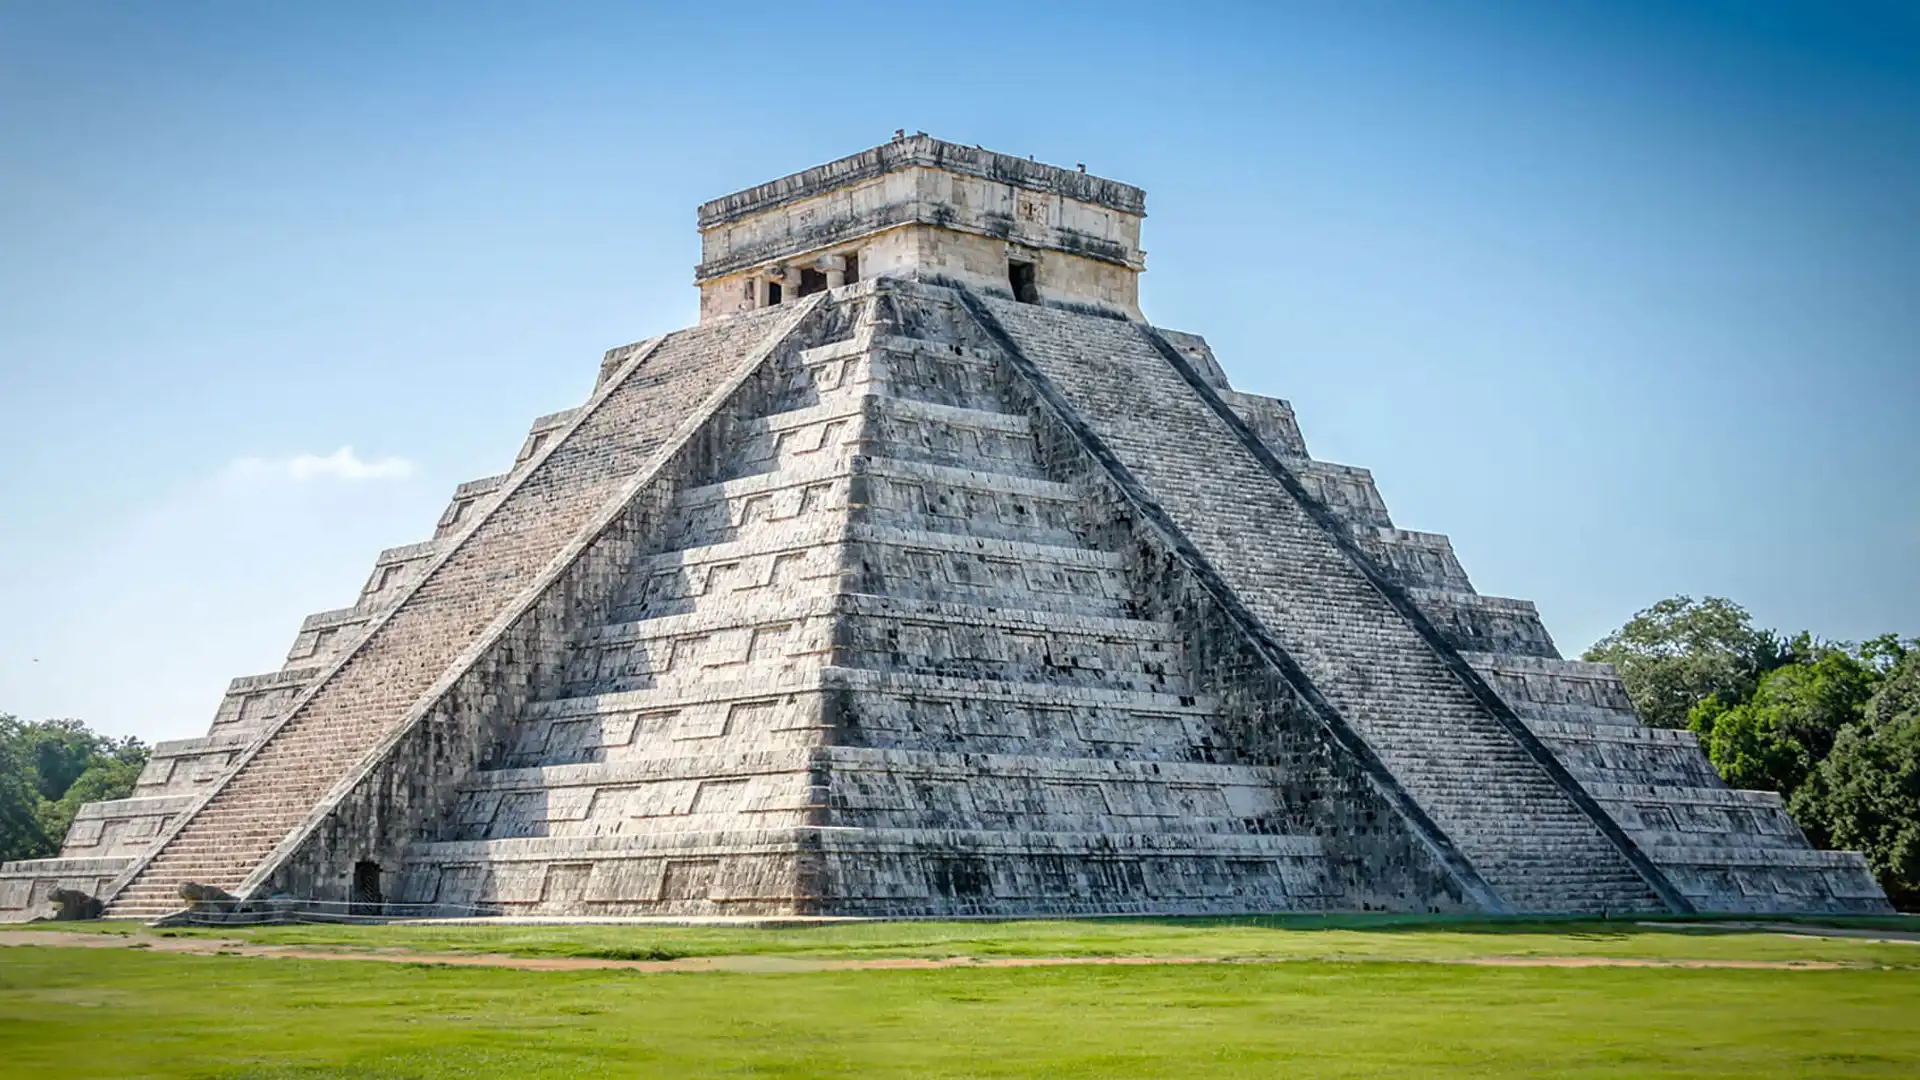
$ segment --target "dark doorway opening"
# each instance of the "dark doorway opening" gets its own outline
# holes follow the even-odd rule
[[[1025,303],[1039,303],[1039,298],[1036,277],[1036,265],[1031,262],[1012,260],[1009,263],[1009,280],[1015,300]]]
[[[828,287],[826,274],[820,270],[804,267],[801,271],[801,278],[797,295],[803,297],[823,291]]]
[[[782,286],[778,283],[769,282],[768,287],[768,297],[767,302],[769,306],[781,304],[782,300]]]
[[[352,915],[375,916],[380,914],[384,901],[381,889],[381,873],[378,864],[372,861],[360,861],[355,864],[350,911]]]
[[[845,257],[844,283],[851,284],[859,280],[859,259],[857,253],[849,253]]]

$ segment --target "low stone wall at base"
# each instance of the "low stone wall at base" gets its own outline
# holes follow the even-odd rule
[[[50,894],[57,889],[69,889],[99,898],[108,883],[132,861],[130,857],[122,858],[56,858],[0,863],[0,922],[17,922],[28,921],[48,914]]]

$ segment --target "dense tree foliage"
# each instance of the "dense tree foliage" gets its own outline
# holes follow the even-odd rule
[[[1790,639],[1753,627],[1747,611],[1722,597],[1697,601],[1685,596],[1665,600],[1640,613],[1585,653],[1584,659],[1613,662],[1637,708],[1649,725],[1691,728],[1721,776],[1736,787],[1776,791],[1788,800],[1790,814],[1817,845],[1864,851],[1890,896],[1903,907],[1920,906],[1920,640],[1903,641],[1890,634],[1862,644],[1820,641],[1804,633]]]
[[[1785,660],[1786,645],[1770,633],[1753,628],[1748,611],[1727,599],[1712,597],[1699,601],[1683,596],[1666,599],[1643,611],[1585,652],[1583,659],[1613,663],[1644,720],[1650,725],[1669,728],[1687,728],[1689,712],[1697,703],[1716,696],[1728,701],[1743,701],[1753,692],[1761,676]]]
[[[1793,796],[1791,812],[1817,844],[1863,851],[1895,903],[1909,910],[1920,908],[1920,648],[1910,648],[1880,685],[1858,721],[1840,730],[1832,748]]]
[[[40,817],[40,808],[43,801],[38,793],[37,774],[32,765],[25,741],[20,735],[21,725],[10,715],[0,714],[0,859],[18,858],[40,851],[45,843],[45,833]]]
[[[1843,728],[1859,719],[1884,675],[1870,660],[1844,645],[1816,644],[1804,636],[1795,640],[1789,662],[1762,675],[1751,694],[1743,700],[1714,695],[1693,705],[1686,725],[1695,731],[1723,776],[1735,786],[1776,791],[1789,797],[1832,749]]]
[[[0,714],[0,861],[56,855],[70,824],[82,803],[130,796],[149,752],[147,746],[132,738],[113,740],[90,731],[79,720],[63,719],[27,723],[7,714]]]

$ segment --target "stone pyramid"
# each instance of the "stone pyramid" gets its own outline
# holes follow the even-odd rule
[[[586,404],[537,421],[510,472],[460,486],[430,541],[385,551],[353,606],[307,618],[282,671],[233,681],[207,738],[160,744],[134,798],[85,807],[58,858],[0,867],[0,910],[25,915],[56,885],[100,895],[112,916],[158,916],[180,908],[183,883],[366,912],[572,916],[991,915],[1352,910],[1527,912],[1880,911],[1888,906],[1859,855],[1812,850],[1772,795],[1722,785],[1689,734],[1642,726],[1609,667],[1560,659],[1530,603],[1477,595],[1443,536],[1397,529],[1366,471],[1311,459],[1286,402],[1233,391],[1201,337],[1152,328],[1136,307],[1144,191],[1109,180],[915,135],[702,206],[701,323],[608,353]]]

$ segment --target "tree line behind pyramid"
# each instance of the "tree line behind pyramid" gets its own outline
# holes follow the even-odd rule
[[[1920,908],[1920,641],[1889,634],[1861,643],[1823,641],[1804,631],[1791,637],[1754,627],[1745,609],[1721,597],[1697,601],[1684,596],[1661,601],[1594,645],[1584,658],[1614,664],[1646,723],[1694,731],[1720,775],[1732,786],[1780,792],[1796,822],[1818,846],[1863,851],[1891,899],[1906,911]]]
[[[1610,642],[1649,695],[1649,725],[1611,665],[1563,658],[1531,601],[1480,594],[1445,536],[1396,523],[1367,469],[1313,458],[1287,401],[1238,390],[1201,335],[1153,326],[1138,304],[1146,192],[1115,180],[904,132],[888,143],[700,206],[699,324],[608,350],[585,403],[536,420],[507,472],[459,485],[429,537],[382,552],[355,601],[305,618],[280,669],[233,680],[205,737],[158,744],[129,796],[79,805],[56,856],[0,864],[0,917],[22,918],[52,894],[95,898],[114,917],[280,914],[582,916],[996,916],[1350,910],[1518,913],[1883,912],[1889,900],[1862,854],[1813,847],[1782,795],[1801,799],[1817,838],[1900,851],[1899,827],[1868,821],[1890,802],[1858,764],[1898,757],[1900,725],[1797,721],[1795,669],[1811,668],[1806,694],[1854,702],[1869,681],[1899,682],[1900,647],[1736,646],[1738,679],[1699,682],[1713,698],[1683,730],[1659,641],[1634,654],[1644,626]],[[1682,604],[1664,617],[1690,631],[1728,612]]]

